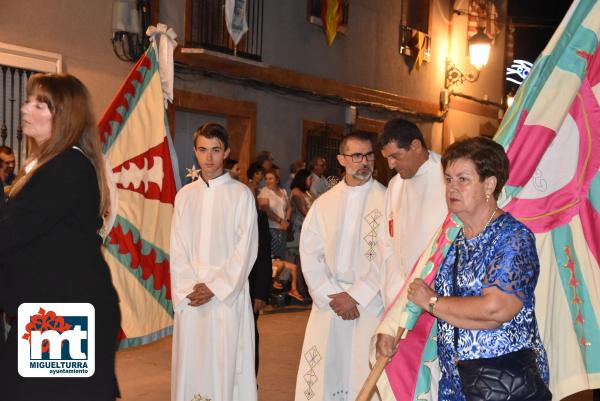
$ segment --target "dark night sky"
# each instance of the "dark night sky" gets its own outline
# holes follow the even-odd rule
[[[515,34],[515,58],[521,58],[533,62],[546,45],[558,25],[566,13],[571,4],[571,0],[509,0],[508,5],[508,18],[512,20],[517,26]]]
[[[572,1],[570,0],[509,0],[508,5],[508,15],[514,19],[525,19],[531,21],[554,21],[559,22],[565,14]]]
[[[508,14],[507,19],[512,20],[516,27],[514,38],[514,59],[522,59],[533,63],[547,44],[555,30],[562,20],[572,2],[571,0],[508,0]],[[505,89],[507,93],[516,91],[518,85],[505,81]],[[513,60],[506,60],[508,65]]]

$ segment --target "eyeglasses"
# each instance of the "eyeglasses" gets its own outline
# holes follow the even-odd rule
[[[372,151],[365,154],[360,153],[348,154],[341,154],[346,157],[351,157],[351,160],[355,163],[361,163],[364,157],[367,161],[371,161],[375,160],[375,153]]]

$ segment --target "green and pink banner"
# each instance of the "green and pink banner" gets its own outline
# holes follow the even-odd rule
[[[600,2],[590,0],[575,0],[549,43],[536,62],[530,74],[518,92],[495,137],[506,149],[510,160],[510,177],[500,202],[503,208],[525,224],[535,233],[541,268],[536,294],[536,316],[550,364],[550,387],[556,401],[582,390],[600,388],[600,95],[600,55],[598,51],[600,30]],[[400,344],[399,351],[378,383],[378,389],[383,400],[413,401],[437,398],[436,371],[435,321],[429,314],[409,311],[404,288],[388,311],[380,329],[394,334],[394,327],[405,324],[414,328]],[[417,264],[411,277],[424,277],[432,280],[440,264],[432,262],[442,256],[454,237],[456,228],[447,221]]]

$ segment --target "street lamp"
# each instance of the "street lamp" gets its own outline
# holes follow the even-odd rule
[[[455,64],[448,60],[446,70],[446,87],[450,87],[457,84],[465,82],[475,82],[479,78],[480,70],[488,63],[491,46],[491,40],[484,32],[484,27],[478,27],[475,35],[470,38],[468,42],[470,63],[476,68],[464,74]]]
[[[469,50],[470,62],[478,71],[482,69],[488,63],[491,46],[491,41],[489,37],[484,33],[484,29],[481,27],[479,27],[476,34],[469,39]]]

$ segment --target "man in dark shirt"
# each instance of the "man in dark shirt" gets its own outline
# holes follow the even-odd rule
[[[255,326],[255,371],[258,375],[259,359],[259,333],[257,327],[257,321],[260,311],[266,304],[268,300],[272,279],[271,242],[267,215],[264,211],[258,210],[258,252],[257,257],[250,274],[248,278],[249,282],[251,300],[253,307]]]

